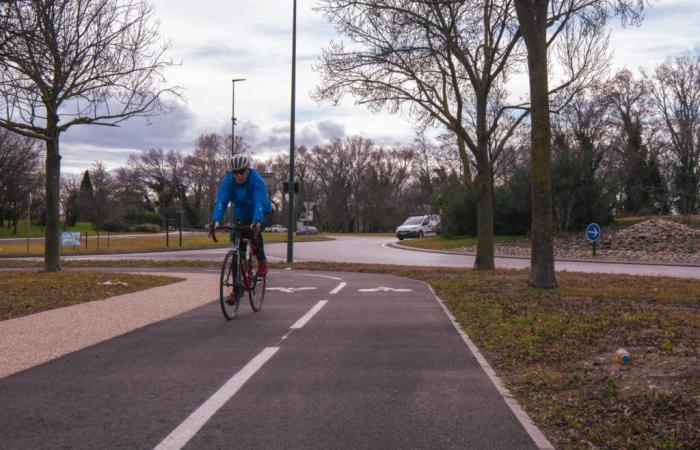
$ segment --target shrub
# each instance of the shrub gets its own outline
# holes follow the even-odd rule
[[[130,208],[125,216],[125,220],[130,223],[139,224],[154,224],[160,226],[163,222],[163,217],[159,214],[153,212],[142,208],[134,208]]]
[[[127,228],[126,224],[119,220],[115,219],[106,222],[101,225],[101,230],[111,232],[116,232],[125,231]]]
[[[449,237],[460,235],[476,235],[476,207],[473,189],[457,180],[450,180],[442,189],[438,194],[433,207],[440,212],[441,218],[440,233]]]
[[[530,231],[531,219],[530,177],[528,168],[520,168],[511,177],[506,185],[494,186],[494,233],[498,235],[525,235]]]
[[[134,231],[141,232],[152,233],[156,233],[160,232],[160,226],[155,224],[147,223],[144,223],[137,225],[134,227]]]

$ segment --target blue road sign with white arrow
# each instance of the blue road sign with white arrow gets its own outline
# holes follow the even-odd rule
[[[586,235],[589,241],[594,242],[598,241],[600,239],[601,233],[601,229],[599,225],[595,223],[590,223],[592,224],[589,224],[586,230]]]

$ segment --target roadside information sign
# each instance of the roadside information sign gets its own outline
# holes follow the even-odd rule
[[[61,237],[61,246],[81,246],[80,239],[80,232],[62,232]]]
[[[590,223],[592,224],[589,224],[586,230],[586,235],[589,241],[594,242],[598,241],[600,239],[601,233],[601,229],[599,225],[595,223]]]

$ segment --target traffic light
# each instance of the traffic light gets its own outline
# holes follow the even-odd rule
[[[283,192],[285,193],[289,193],[289,182],[284,182],[283,185]],[[299,193],[299,184],[298,182],[294,182],[293,188],[294,190],[293,192],[295,193]]]

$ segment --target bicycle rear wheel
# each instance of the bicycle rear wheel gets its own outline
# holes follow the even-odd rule
[[[222,266],[220,280],[220,303],[224,317],[228,320],[232,320],[236,316],[243,293],[240,270],[238,270],[238,252],[235,250],[231,250],[227,253]]]
[[[253,280],[251,280],[251,288],[248,292],[250,304],[253,311],[259,311],[262,307],[265,295],[267,279],[267,276],[263,276],[261,277],[255,276]],[[253,257],[251,263],[252,267],[257,267],[257,261],[255,257]]]

